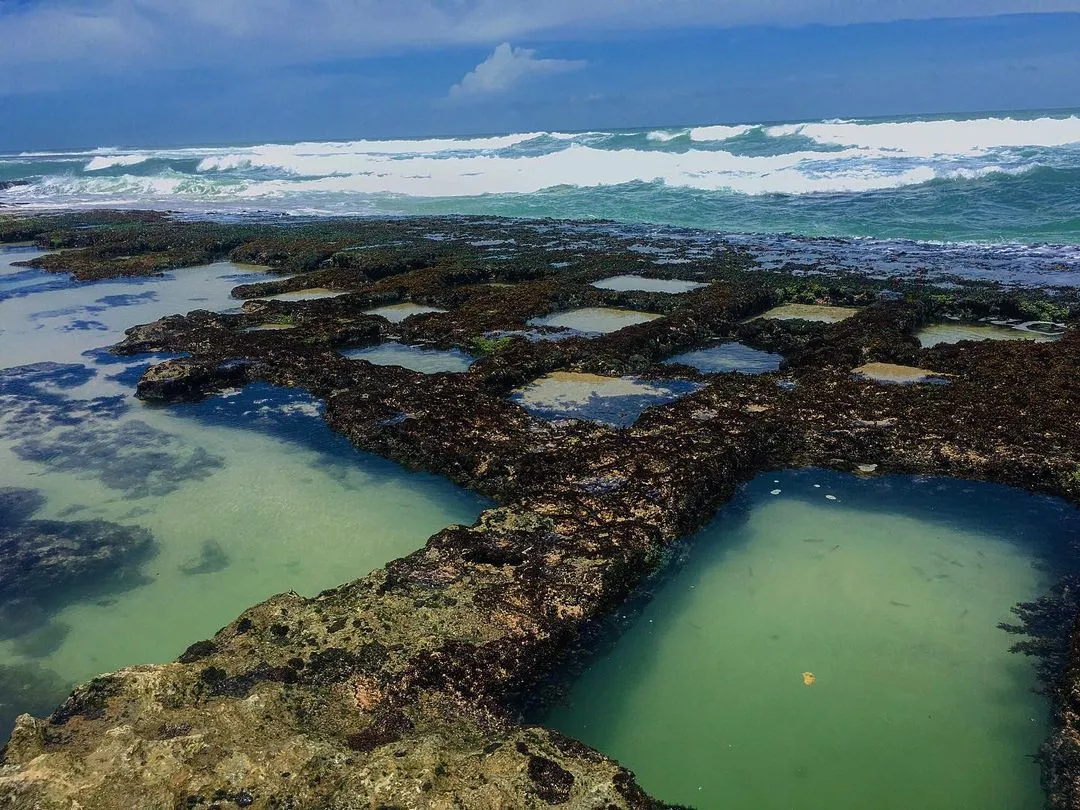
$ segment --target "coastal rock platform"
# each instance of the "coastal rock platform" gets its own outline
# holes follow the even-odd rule
[[[69,249],[34,260],[37,266],[89,280],[154,273],[222,259],[267,265],[288,277],[236,288],[243,310],[232,315],[199,310],[131,328],[114,353],[182,355],[149,368],[137,388],[140,399],[168,406],[257,381],[305,390],[326,403],[325,420],[359,448],[446,477],[496,501],[473,526],[448,526],[413,554],[310,599],[286,593],[249,608],[211,639],[194,642],[173,664],[127,668],[86,683],[46,719],[21,717],[0,761],[0,808],[85,808],[661,808],[620,765],[580,743],[521,719],[553,696],[553,675],[588,657],[607,617],[664,565],[671,544],[706,523],[738,486],[764,470],[812,466],[866,474],[933,474],[996,482],[1080,503],[1080,301],[1075,290],[1019,289],[1000,283],[958,281],[946,288],[915,279],[870,277],[848,270],[806,276],[791,268],[762,270],[747,252],[731,247],[702,252],[673,237],[667,245],[684,263],[659,265],[634,248],[634,238],[563,223],[448,218],[284,223],[176,221],[162,215],[108,212],[0,220],[0,238]],[[1080,808],[1080,632],[1074,632],[1078,592],[1066,583],[1038,603],[1020,607],[1022,651],[1038,654],[1055,707],[1055,727],[1044,749],[1044,782],[1052,807]],[[675,401],[649,408],[626,428],[573,419],[544,421],[511,401],[512,392],[554,372],[693,382],[698,387]],[[923,348],[915,336],[924,325],[947,318],[1065,324],[1058,341],[970,341]],[[480,358],[465,372],[428,374],[343,357],[339,352],[391,341],[464,351]],[[640,311],[659,317],[605,334],[542,339],[527,323],[557,312],[592,307]],[[777,372],[708,374],[667,359],[727,339],[785,358]],[[887,385],[852,372],[872,362],[932,369],[950,384]],[[621,274],[704,284],[680,295],[596,288],[595,282]],[[852,314],[833,323],[756,317],[786,304],[841,307]],[[364,312],[406,302],[433,309],[395,322]],[[344,294],[309,300],[268,300],[269,296],[318,287]],[[293,328],[252,331],[269,322]]]

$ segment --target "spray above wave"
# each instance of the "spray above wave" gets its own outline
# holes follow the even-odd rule
[[[150,159],[150,155],[146,154],[130,154],[128,155],[102,156],[93,157],[84,167],[84,171],[89,172],[99,171],[116,167],[124,167],[137,165]]]
[[[931,162],[871,155],[855,148],[834,152],[799,151],[773,155],[741,155],[721,150],[664,151],[637,149],[612,150],[571,143],[561,149],[534,154],[508,154],[505,150],[480,154],[383,154],[339,148],[314,151],[302,146],[265,146],[202,158],[188,178],[231,182],[185,184],[177,171],[141,178],[148,193],[171,188],[171,193],[230,188],[241,198],[278,197],[291,193],[392,194],[423,198],[477,196],[491,194],[531,194],[556,187],[612,187],[635,183],[659,183],[668,187],[756,195],[779,194],[851,193],[921,184],[937,179],[980,177],[990,173],[1020,173],[1033,167],[1029,162],[1007,164],[941,159]],[[118,188],[138,189],[138,175],[105,178],[68,177],[49,178],[17,193],[28,199],[43,193],[107,194]],[[137,165],[147,159],[144,155],[95,159],[95,169]]]
[[[1066,118],[1045,117],[1034,119],[989,118],[962,121],[942,120],[870,123],[838,121],[813,124],[795,124],[771,127],[767,131],[770,136],[801,135],[822,144],[855,147],[880,154],[891,153],[931,158],[938,155],[971,156],[1008,148],[1037,147],[1061,147],[1080,143],[1080,117],[1071,116]]]
[[[732,125],[578,133],[534,132],[485,137],[267,144],[243,147],[191,147],[161,150],[108,148],[68,153],[27,153],[0,159],[0,180],[24,179],[30,182],[0,192],[0,201],[46,208],[79,205],[137,205],[211,210],[256,208],[333,214],[424,211],[614,217],[723,228],[730,219],[756,230],[811,228],[814,233],[832,233],[840,220],[858,224],[838,228],[845,235],[895,234],[896,223],[933,238],[1023,238],[1025,222],[1032,240],[1061,232],[1061,241],[1080,241],[1074,173],[1080,169],[1080,115],[1041,115],[953,120],[837,121],[768,125]],[[913,201],[925,222],[909,222]],[[971,224],[958,229],[951,224],[964,215]],[[935,198],[947,199],[950,210],[932,204]],[[979,194],[964,196],[965,183]]]

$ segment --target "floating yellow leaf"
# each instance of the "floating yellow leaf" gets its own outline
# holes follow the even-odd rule
[[[807,687],[812,685],[817,681],[816,677],[813,673],[809,672],[803,672],[802,675],[803,682]]]

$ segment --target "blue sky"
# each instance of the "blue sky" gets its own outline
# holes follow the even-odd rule
[[[1080,106],[1080,0],[464,0],[0,0],[0,149],[246,142],[670,125]]]

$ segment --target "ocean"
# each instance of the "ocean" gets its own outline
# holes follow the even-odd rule
[[[737,234],[790,233],[813,237],[849,237],[955,243],[1080,245],[1080,111],[1041,112],[661,128],[570,133],[535,132],[465,138],[435,138],[167,148],[103,147],[65,152],[28,152],[0,155],[0,182],[20,182],[0,192],[0,205],[40,208],[99,206],[158,208],[197,212],[282,212],[305,216],[429,214],[461,214],[588,219],[675,226]]]

